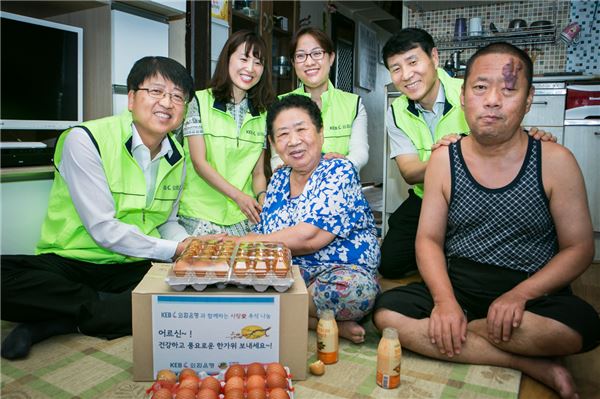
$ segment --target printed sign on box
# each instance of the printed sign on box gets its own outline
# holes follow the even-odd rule
[[[277,298],[273,306],[278,306],[274,312],[276,319],[272,319],[271,329],[266,332],[270,337],[277,337],[278,350],[273,349],[273,356],[279,355],[278,362],[290,368],[294,380],[306,379],[306,369],[308,338],[308,316],[309,298],[305,283],[297,266],[292,267],[294,283],[287,291],[280,293],[271,289],[264,293],[259,294],[251,290],[230,286],[223,289],[209,287],[200,293],[192,290],[179,292],[172,290],[165,280],[173,264],[155,263],[132,293],[133,370],[133,381],[154,381],[156,377],[154,358],[158,342],[154,331],[164,330],[162,334],[169,334],[183,337],[183,333],[190,330],[189,324],[185,330],[170,322],[166,324],[166,320],[156,322],[160,324],[160,329],[154,324],[154,308],[159,305],[155,297],[196,297],[200,298],[219,297],[235,297],[244,298],[273,297]],[[215,323],[210,319],[193,321],[191,331],[192,337],[196,339],[196,333],[206,329],[215,336]],[[189,303],[184,301],[169,302],[166,311],[189,317]],[[263,356],[263,350],[251,350],[255,357],[252,361],[269,362]],[[199,356],[193,360],[185,359],[176,359],[182,366],[186,362],[199,362],[205,360]],[[205,304],[210,313],[215,311],[213,304]],[[239,338],[233,342],[250,342],[250,340]],[[241,313],[240,306],[245,302],[240,302],[235,313]],[[236,331],[241,335],[250,333],[248,329],[243,332]],[[243,326],[262,325],[253,322]],[[261,338],[253,341],[266,342]]]
[[[152,306],[153,340],[156,344],[153,348],[154,376],[161,369],[181,370],[183,368],[191,368],[209,373],[216,373],[234,363],[247,364],[257,360],[257,353],[260,353],[260,362],[276,362],[279,358],[279,313],[280,309],[279,296],[267,296],[263,295],[241,296],[214,295],[210,296],[186,295],[152,295]]]

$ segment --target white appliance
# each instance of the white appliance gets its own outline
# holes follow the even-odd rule
[[[593,225],[595,244],[595,262],[600,261],[600,179],[598,173],[600,169],[600,83],[586,85],[580,84],[567,86],[567,95],[565,121],[564,145],[571,150],[577,160],[582,171],[586,187],[587,197]]]
[[[389,157],[389,138],[386,129],[385,133],[383,152],[383,199],[382,222],[382,230],[381,237],[385,237],[387,230],[387,221],[390,215],[399,207],[402,202],[408,198],[408,190],[411,186],[407,184],[401,175],[395,160]],[[388,108],[395,99],[399,97],[402,93],[396,89],[392,83],[385,86],[386,106],[384,110],[384,118]]]
[[[169,24],[145,18],[117,10],[112,10],[112,38],[113,42],[112,69],[113,99],[113,114],[120,114],[127,105],[127,98],[126,79],[135,61],[145,56],[163,56],[168,57],[169,37]]]

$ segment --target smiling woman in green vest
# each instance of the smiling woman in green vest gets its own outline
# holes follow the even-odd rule
[[[253,32],[243,30],[234,33],[227,41],[219,57],[215,72],[208,89],[196,92],[195,99],[191,102],[183,129],[188,170],[179,213],[181,223],[191,235],[199,235],[224,232],[230,235],[240,236],[248,232],[251,224],[259,222],[267,183],[264,171],[264,157],[266,141],[265,124],[266,108],[274,100],[270,69],[266,65],[266,46],[263,40]]]
[[[334,62],[336,57],[332,40],[322,30],[312,27],[304,27],[295,34],[290,44],[290,55],[296,74],[302,83],[299,88],[287,94],[295,94],[308,96],[317,104],[321,111],[324,125],[324,142],[322,151],[325,155],[325,159],[338,158],[346,158],[352,162],[357,172],[367,163],[369,149],[367,131],[367,114],[361,99],[358,95],[335,88],[329,79],[330,69]],[[283,163],[274,148],[271,154],[271,166],[274,170]]]

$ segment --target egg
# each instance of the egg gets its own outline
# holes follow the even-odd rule
[[[267,375],[267,387],[270,389],[279,387],[280,388],[286,389],[288,387],[287,380],[286,378],[279,374],[275,373],[272,373]]]
[[[225,374],[225,378],[226,382],[230,378],[234,376],[245,378],[246,373],[244,367],[238,364],[234,364],[236,365],[231,365],[227,370]]]
[[[172,371],[168,369],[163,369],[158,372],[156,380],[162,382],[166,382],[169,386],[171,386],[177,382],[177,375]],[[161,385],[165,386],[165,384],[164,383]]]
[[[243,378],[236,376],[234,376],[229,378],[226,383],[224,388],[224,392],[226,393],[231,390],[234,389],[240,390],[244,391],[244,382]]]
[[[253,375],[258,375],[265,376],[266,374],[263,364],[256,362],[255,362],[248,365],[247,372],[248,377],[252,376]]]
[[[287,372],[283,366],[279,363],[270,363],[267,367],[267,374],[277,373],[278,374],[282,375],[283,377],[287,377]]]
[[[319,376],[323,375],[325,372],[325,367],[324,363],[320,360],[318,360],[313,363],[310,364],[309,368],[310,372],[314,375]]]
[[[289,395],[288,395],[287,391],[281,388],[275,388],[270,391],[269,395],[269,399],[289,399]]]
[[[266,399],[266,391],[263,389],[251,389],[253,390],[249,390],[247,393],[246,399]]]
[[[160,388],[153,394],[152,399],[172,399],[173,396],[171,390],[166,388]]]
[[[183,389],[179,389],[176,394],[175,399],[196,399],[196,392],[190,389],[184,388]]]
[[[219,381],[215,377],[209,376],[202,380],[200,385],[200,389],[210,389],[214,391],[215,393],[219,394],[221,391],[221,385]]]
[[[264,389],[265,385],[265,379],[263,376],[255,374],[256,375],[249,376],[246,382],[246,386],[248,391],[255,389]]]
[[[225,394],[224,399],[244,399],[244,393],[242,390],[232,389]]]
[[[198,377],[196,371],[190,368],[185,368],[181,370],[179,374],[179,381],[181,381],[187,376],[191,376]]]
[[[186,389],[190,389],[196,393],[198,392],[199,388],[199,378],[196,376],[189,375],[186,377],[184,377],[184,379],[180,381],[179,385],[179,389],[186,388]]]
[[[199,391],[196,397],[196,399],[218,399],[219,395],[217,393],[210,389],[204,389]]]

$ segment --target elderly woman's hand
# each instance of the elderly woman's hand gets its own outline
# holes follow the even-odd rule
[[[256,200],[256,199],[240,191],[240,193],[234,198],[233,198],[236,203],[245,216],[246,216],[251,223],[255,224],[260,222],[260,212],[262,212],[262,208],[260,204]]]

